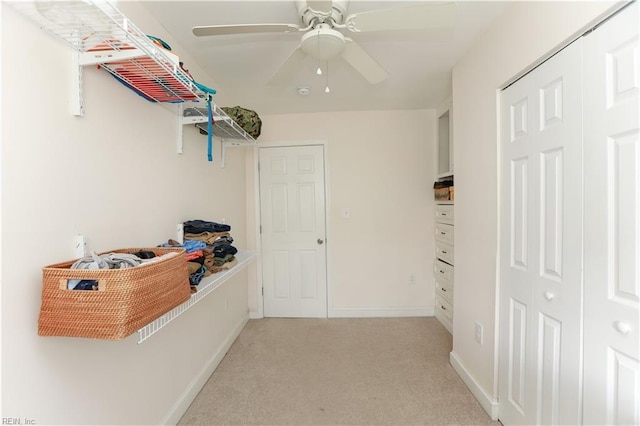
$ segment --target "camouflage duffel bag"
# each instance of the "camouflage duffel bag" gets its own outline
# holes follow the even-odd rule
[[[235,106],[233,107],[220,107],[223,111],[250,135],[255,139],[260,135],[262,123],[261,119],[255,111],[243,108],[239,106]]]

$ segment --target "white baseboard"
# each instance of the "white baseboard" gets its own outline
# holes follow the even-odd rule
[[[483,408],[494,422],[498,420],[499,404],[497,400],[486,393],[486,392],[463,365],[457,355],[452,351],[450,354],[450,362],[452,366],[457,373]]]
[[[334,308],[329,310],[328,314],[329,318],[359,318],[382,317],[417,317],[434,316],[434,307],[422,307],[420,308]]]
[[[249,319],[262,319],[265,317],[258,311],[249,311]]]
[[[170,410],[168,415],[162,423],[164,425],[176,425],[187,410],[191,404],[221,361],[248,321],[250,316],[247,314],[241,318],[218,349],[211,358],[205,365],[200,372],[192,381],[185,391],[178,399]]]

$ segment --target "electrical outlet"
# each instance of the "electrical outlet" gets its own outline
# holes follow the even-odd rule
[[[410,273],[409,276],[409,284],[412,284],[410,285],[416,284],[416,275],[414,273]]]
[[[483,345],[483,328],[482,324],[477,321],[475,323],[475,341],[481,345]]]

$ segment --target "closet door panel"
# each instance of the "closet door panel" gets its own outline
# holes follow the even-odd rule
[[[501,294],[502,335],[509,337],[501,347],[500,385],[501,395],[500,419],[505,424],[578,424],[580,419],[580,372],[581,312],[582,176],[581,117],[581,40],[578,40],[503,92],[502,102],[503,120],[503,169],[502,202],[505,209],[502,213]]]
[[[536,250],[535,240],[530,237],[534,232],[537,212],[531,208],[534,180],[531,170],[535,168],[531,147],[534,143],[535,124],[538,112],[532,105],[533,91],[532,80],[522,79],[502,93],[502,175],[506,177],[502,184],[501,194],[503,205],[501,243],[501,293],[500,316],[501,320],[500,341],[500,419],[507,419],[508,424],[534,424],[536,400],[533,343],[533,326],[532,322],[533,300],[532,287],[535,268],[531,263],[531,257]]]
[[[585,76],[585,166],[589,171],[585,176],[585,274],[584,401],[584,423],[589,424],[640,424],[640,341],[639,337],[640,269],[640,190],[639,93],[640,89],[638,5],[636,1],[586,37],[585,69],[591,70]]]
[[[536,231],[536,270],[533,288],[536,323],[536,380],[537,402],[536,424],[579,424],[581,407],[580,390],[581,372],[580,368],[582,276],[582,157],[582,40],[577,40],[533,72],[540,116],[539,130],[535,140],[535,155],[538,160],[535,179],[538,183],[532,205],[539,212]]]

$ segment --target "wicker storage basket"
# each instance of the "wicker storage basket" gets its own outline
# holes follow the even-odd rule
[[[73,261],[43,267],[43,280],[42,301],[38,325],[38,334],[42,336],[65,336],[114,340],[123,339],[190,298],[190,289],[186,258],[183,249],[163,248],[121,249],[103,253],[134,253],[141,250],[152,251],[158,256],[172,252],[179,254],[160,261],[131,268],[90,270],[84,269],[70,269]],[[98,280],[99,290],[67,290],[68,279]]]

